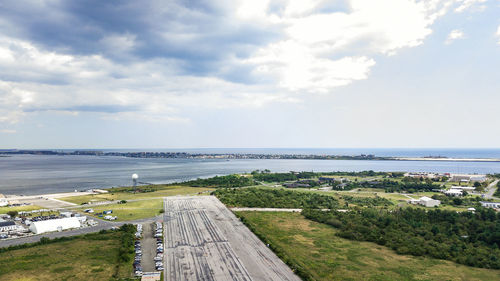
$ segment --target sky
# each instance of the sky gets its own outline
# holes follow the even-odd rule
[[[333,1],[309,0],[249,0],[172,1],[168,0],[114,1],[5,0],[0,2],[0,148],[36,149],[49,148],[264,148],[406,147],[445,147],[498,148],[500,143],[500,0],[355,0]]]

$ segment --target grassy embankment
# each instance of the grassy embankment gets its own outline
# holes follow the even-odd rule
[[[301,214],[293,213],[254,212],[236,212],[239,216],[243,217],[259,236],[263,237],[282,255],[282,259],[287,260],[301,268],[315,280],[500,280],[500,270],[494,270],[470,267],[447,261],[424,257],[419,257],[400,255],[389,249],[374,243],[354,241],[341,238],[335,235],[337,230],[330,226],[305,219]]]
[[[21,280],[25,281],[32,280],[113,280],[127,278],[131,276],[132,272],[132,261],[124,262],[119,262],[119,250],[121,246],[121,232],[112,232],[110,233],[95,233],[82,236],[69,241],[57,242],[4,252],[0,253],[0,280]]]
[[[10,211],[19,211],[17,212],[25,211],[29,211],[43,209],[42,207],[34,205],[26,205],[24,206],[6,207],[0,207],[0,214],[5,214]]]

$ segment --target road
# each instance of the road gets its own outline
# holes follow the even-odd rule
[[[491,199],[489,198],[496,198],[493,195],[497,189],[497,183],[500,181],[498,180],[497,180],[493,182],[487,187],[487,192],[485,194],[485,198]]]
[[[87,227],[59,232],[43,233],[45,234],[26,236],[28,237],[16,238],[12,239],[0,240],[0,248],[23,244],[27,243],[31,243],[38,242],[42,237],[46,237],[51,239],[55,238],[71,236],[80,235],[90,233],[97,232],[101,230],[110,229],[115,226],[119,227],[124,224],[149,223],[157,220],[161,220],[161,217],[155,217],[151,218],[143,219],[131,221],[117,222],[113,222],[102,220],[96,218],[92,218],[93,220],[98,221],[98,225],[91,227]]]
[[[280,208],[254,208],[238,207],[234,207],[229,209],[232,211],[250,211],[269,212],[300,212],[303,210],[301,209]]]
[[[186,280],[290,280],[299,281],[300,279],[267,247],[245,226],[215,196],[184,197],[169,197],[165,199],[165,212],[164,216],[165,228],[165,280],[169,281],[178,280],[182,281]]]

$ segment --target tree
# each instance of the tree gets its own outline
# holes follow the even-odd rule
[[[7,213],[11,218],[15,218],[18,214],[18,211],[13,211],[15,210],[11,211],[7,212]]]

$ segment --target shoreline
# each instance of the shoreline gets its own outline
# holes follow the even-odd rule
[[[403,161],[425,161],[440,162],[438,161],[445,162],[500,162],[500,159],[494,158],[445,158],[423,157],[394,157],[394,158],[390,160]]]

